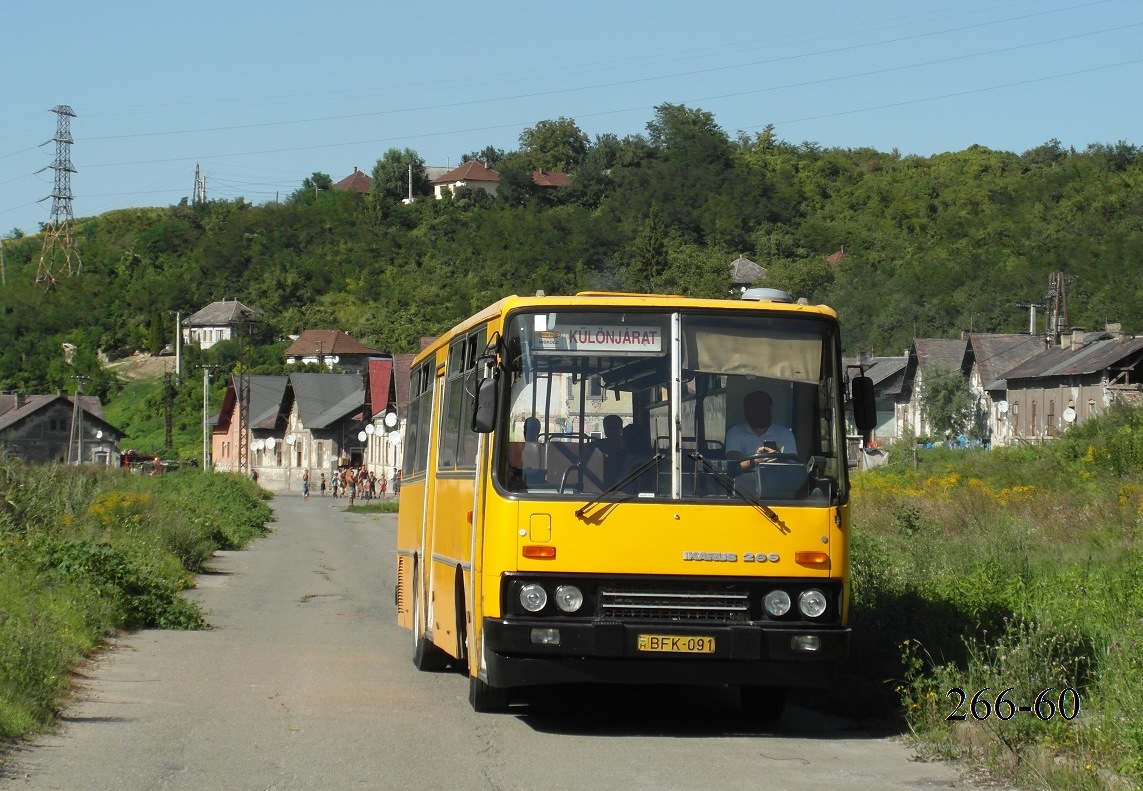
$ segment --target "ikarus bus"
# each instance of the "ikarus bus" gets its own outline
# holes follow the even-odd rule
[[[397,622],[412,631],[414,664],[424,670],[453,665],[468,674],[471,705],[478,711],[505,710],[519,686],[566,683],[697,684],[737,687],[745,710],[764,718],[780,715],[790,689],[828,686],[847,657],[850,547],[845,416],[850,401],[858,430],[873,428],[873,398],[868,377],[846,378],[836,313],[828,307],[799,304],[782,292],[764,292],[760,299],[708,300],[669,296],[591,292],[568,296],[507,297],[458,325],[423,351],[413,362],[404,449],[398,535]]]

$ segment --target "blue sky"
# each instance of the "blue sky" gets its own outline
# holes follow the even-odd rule
[[[835,0],[691,2],[633,0],[546,2],[412,2],[401,4],[344,0],[264,3],[210,0],[189,4],[52,0],[8,7],[0,61],[5,93],[0,118],[0,236],[15,227],[32,234],[50,215],[55,152],[56,104],[71,106],[73,213],[80,218],[124,207],[170,205],[192,194],[196,163],[206,176],[208,197],[264,202],[288,195],[313,171],[341,179],[357,167],[368,172],[389,147],[414,149],[430,165],[457,165],[462,155],[490,145],[514,151],[521,131],[545,119],[572,118],[587,135],[643,133],[657,105],[669,102],[710,111],[727,134],[754,133],[771,123],[782,141],[927,155],[979,145],[1020,153],[1053,138],[1081,150],[1091,143],[1142,143],[1139,86],[1143,81],[1143,4],[1136,0]]]

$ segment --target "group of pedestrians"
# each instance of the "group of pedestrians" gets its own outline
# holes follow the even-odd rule
[[[389,488],[388,480],[384,475],[378,476],[372,471],[361,467],[345,467],[334,471],[328,480],[326,473],[322,472],[318,483],[319,496],[326,496],[327,482],[333,498],[346,498],[351,507],[358,498],[367,501],[380,497],[385,497]],[[302,475],[302,487],[303,499],[308,500],[310,492],[310,474],[307,469]],[[393,495],[399,492],[399,471],[394,469],[393,486]]]

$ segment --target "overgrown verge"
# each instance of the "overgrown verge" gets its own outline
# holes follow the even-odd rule
[[[930,749],[942,755],[976,758],[1020,785],[1064,789],[1138,789],[1143,785],[1143,478],[1143,411],[1122,408],[1043,447],[991,450],[922,452],[918,468],[901,463],[854,477],[853,613],[854,636],[851,688],[868,711],[897,711]]]
[[[117,470],[91,470],[60,466],[27,466],[8,457],[0,457],[0,738],[9,738],[42,728],[53,720],[69,685],[69,668],[116,629],[142,628],[195,629],[203,624],[202,612],[179,594],[193,583],[192,573],[201,570],[216,548],[239,548],[264,531],[272,516],[265,492],[240,476],[185,471],[157,477],[133,475]]]

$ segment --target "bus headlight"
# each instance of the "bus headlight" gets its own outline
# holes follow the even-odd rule
[[[547,603],[548,595],[542,586],[534,583],[529,583],[522,586],[519,590],[519,600],[523,608],[529,612],[535,613],[543,610]]]
[[[764,607],[767,613],[772,617],[780,617],[786,614],[790,610],[791,604],[791,600],[789,594],[784,591],[779,589],[770,591],[765,594],[763,601]]]
[[[569,614],[577,611],[582,607],[584,600],[582,591],[577,587],[573,585],[561,585],[556,588],[555,597],[557,607],[562,611]]]
[[[798,607],[801,613],[809,618],[816,618],[822,615],[826,611],[827,605],[827,600],[824,594],[820,591],[816,589],[809,589],[802,592],[798,598]]]

